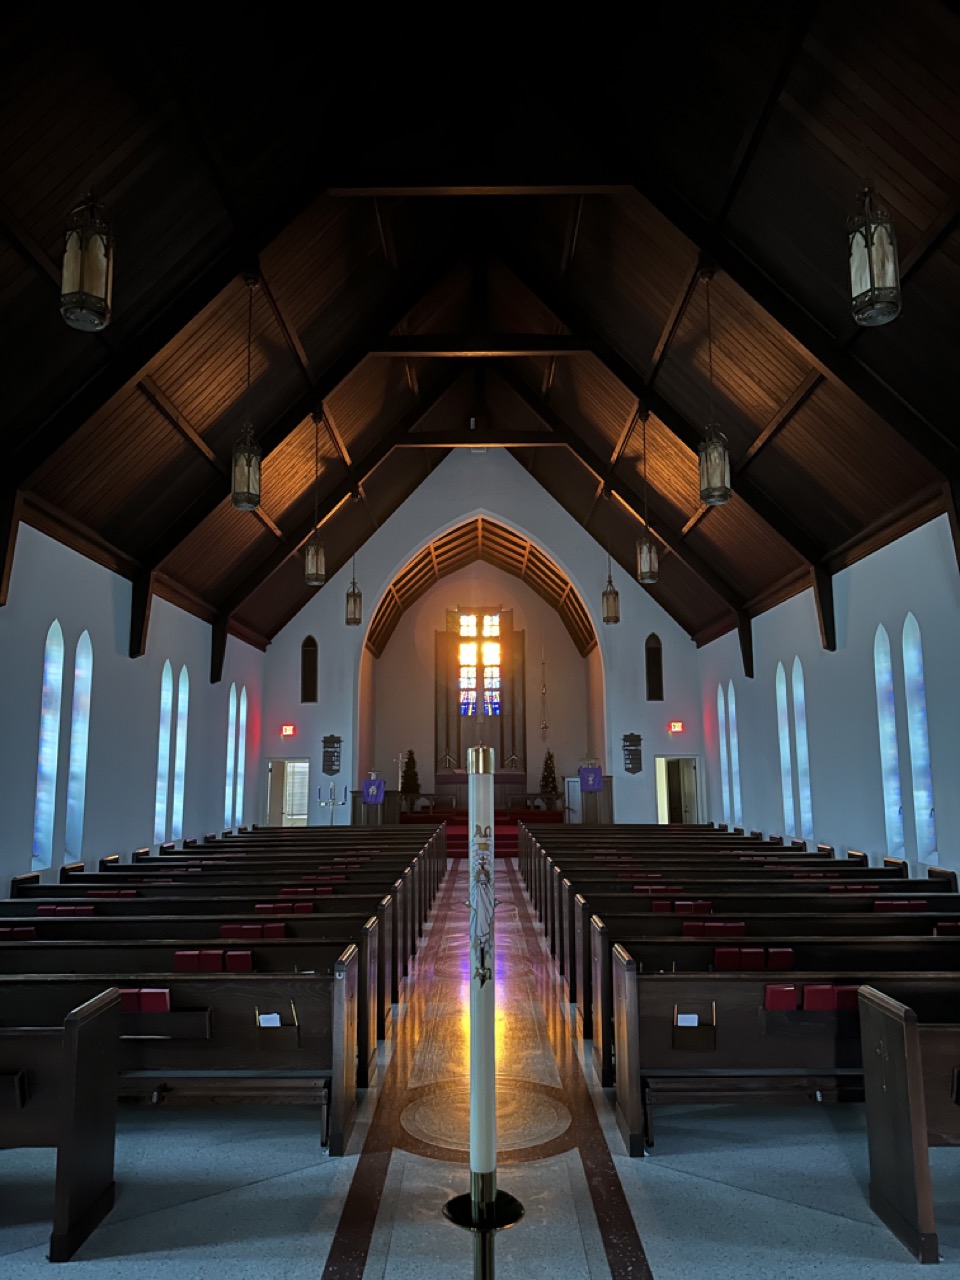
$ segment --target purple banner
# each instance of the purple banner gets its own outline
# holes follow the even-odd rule
[[[385,787],[385,778],[363,780],[362,785],[362,802],[366,805],[382,805],[384,801]]]
[[[582,793],[596,793],[602,791],[602,769],[598,766],[581,766],[578,771]]]

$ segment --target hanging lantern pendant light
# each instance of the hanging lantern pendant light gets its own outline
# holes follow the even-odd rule
[[[901,297],[898,258],[894,228],[888,212],[877,201],[874,191],[867,185],[859,194],[860,209],[847,222],[852,315],[858,325],[873,327],[883,325],[895,319],[901,311]]]
[[[646,435],[648,414],[644,410],[642,443],[643,453],[643,488],[644,508],[643,517],[644,533],[637,543],[637,581],[644,585],[651,585],[657,582],[659,573],[659,554],[657,544],[651,536],[649,530],[647,506],[647,440]]]
[[[111,320],[114,252],[114,237],[101,208],[91,195],[85,195],[71,212],[67,222],[62,271],[60,309],[63,319],[70,327],[90,333],[105,329]]]
[[[620,609],[619,594],[612,581],[612,568],[610,555],[608,551],[608,577],[607,584],[602,593],[602,619],[604,624],[618,624],[620,620]]]
[[[244,401],[244,421],[233,449],[232,468],[232,502],[237,509],[254,512],[260,506],[261,488],[261,450],[256,440],[250,414],[250,397],[252,350],[253,299],[258,283],[254,278],[248,278],[248,308],[246,385]]]
[[[362,619],[362,594],[356,582],[355,565],[355,555],[353,559],[352,579],[350,587],[347,591],[345,603],[345,623],[349,626],[360,626]]]
[[[305,584],[312,587],[320,587],[326,582],[325,565],[325,551],[318,525],[319,442],[319,419],[315,417],[315,469],[314,492],[314,529],[305,546]]]
[[[726,503],[731,498],[729,452],[726,438],[720,430],[716,421],[712,348],[712,324],[710,294],[711,272],[706,271],[700,274],[706,285],[707,334],[709,389],[709,419],[706,434],[699,447],[699,469],[700,499],[705,505],[714,506]]]

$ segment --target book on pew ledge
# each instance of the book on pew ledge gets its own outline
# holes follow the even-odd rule
[[[678,1013],[676,1023],[677,1026],[695,1027],[699,1025],[699,1016],[695,1013]]]
[[[262,1013],[258,1015],[258,1025],[261,1027],[281,1027],[281,1018],[279,1013]]]

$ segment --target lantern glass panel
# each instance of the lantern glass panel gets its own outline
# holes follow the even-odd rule
[[[718,431],[715,425],[711,425],[705,438],[699,448],[700,500],[707,505],[719,505],[728,501],[731,495],[729,453],[725,437]]]
[[[608,582],[602,593],[602,615],[604,624],[617,624],[620,620],[620,609],[619,594],[612,582],[612,578],[608,578]]]
[[[861,193],[861,209],[848,222],[850,279],[853,316],[857,323],[866,326],[877,326],[891,321],[899,314],[901,307],[898,258],[894,228],[886,210],[874,201],[871,191]]]
[[[637,548],[637,574],[639,583],[648,585],[657,582],[659,569],[659,557],[656,543],[648,536],[641,539]]]
[[[261,477],[261,451],[254,437],[252,424],[245,424],[234,446],[232,469],[232,504],[240,510],[256,510],[260,503]]]
[[[67,226],[62,271],[60,309],[65,322],[72,327],[86,331],[100,331],[110,323],[112,307],[113,259],[113,239],[111,231],[98,206],[92,200],[85,200],[72,211]]]
[[[347,625],[357,626],[361,624],[362,618],[362,593],[354,580],[346,594],[345,621]]]
[[[323,542],[318,533],[315,532],[305,545],[305,585],[318,587],[323,585],[326,579],[325,568],[325,551]]]

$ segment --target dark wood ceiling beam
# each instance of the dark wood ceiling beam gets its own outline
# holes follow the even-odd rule
[[[753,159],[762,141],[763,135],[779,101],[807,35],[820,8],[816,0],[797,6],[785,50],[767,94],[757,102],[742,134],[729,168],[724,198],[714,220],[718,228],[724,222],[748,173]]]
[[[738,476],[754,461],[757,456],[775,437],[822,383],[824,378],[817,370],[811,370],[804,377],[784,404],[779,407],[747,450],[732,466],[733,475]]]
[[[925,231],[913,244],[900,263],[901,286],[913,276],[930,256],[940,248],[943,243],[954,231],[960,223],[960,192],[955,192],[944,208]],[[864,331],[858,327],[858,333]]]
[[[402,197],[546,196],[602,194],[617,194],[631,187],[630,181],[611,180],[609,166],[601,166],[603,172],[561,175],[545,175],[541,181],[531,180],[529,165],[525,165],[523,173],[511,174],[503,172],[486,174],[476,172],[461,178],[450,177],[444,182],[438,182],[432,173],[405,176],[402,180],[373,182],[357,182],[344,175],[345,180],[337,180],[326,187],[327,194],[333,197],[358,197],[363,198]]]
[[[842,344],[779,285],[761,270],[740,248],[713,227],[677,193],[648,173],[637,185],[637,190],[669,221],[701,250],[804,349],[821,374],[835,378],[883,419],[943,476],[960,472],[960,451],[956,442],[928,420],[877,373]]]
[[[651,358],[651,370],[647,380],[648,384],[652,386],[658,376],[696,290],[701,274],[707,266],[702,255],[699,255],[688,268],[674,302],[672,309],[665,322]]]
[[[814,565],[811,570],[811,579],[822,645],[823,649],[832,652],[837,650],[837,638],[833,583],[833,575],[825,565]]]
[[[220,616],[228,618],[293,555],[297,552],[315,528],[312,513],[309,521],[301,521],[247,576],[242,583],[221,602],[218,611]],[[450,370],[428,400],[412,409],[383,436],[373,446],[356,464],[356,471],[363,481],[385,460],[400,441],[423,420],[424,416],[442,402],[458,380],[459,371]],[[322,525],[354,492],[354,482],[349,478],[344,478],[323,497],[318,509],[318,524]]]
[[[741,612],[737,619],[737,626],[744,676],[749,679],[753,679],[755,674],[753,633],[751,619],[747,613]]]
[[[0,492],[0,606],[4,606],[8,599],[17,537],[22,511],[22,497],[19,490],[10,486],[5,486]]]
[[[228,469],[219,459],[197,430],[163,391],[151,376],[145,375],[136,382],[137,389],[178,433],[189,444],[222,476],[228,475]]]
[[[147,649],[148,632],[155,581],[155,575],[148,572],[140,572],[133,578],[131,596],[131,611],[129,655],[132,659],[144,656]]]
[[[279,201],[270,214],[246,232],[237,233],[197,271],[191,274],[188,284],[145,321],[138,331],[118,345],[106,363],[93,373],[54,412],[35,424],[18,427],[19,447],[10,454],[9,465],[12,478],[25,480],[118,392],[140,376],[148,364],[268,246],[271,242],[323,192],[314,167],[308,167],[304,181],[287,200]]]
[[[508,432],[478,429],[452,432],[444,431],[431,431],[414,433],[397,447],[402,449],[469,448],[475,449],[484,448],[553,448],[562,447],[550,433],[546,432],[512,430]]]
[[[499,371],[506,384],[531,411],[562,440],[583,465],[597,477],[601,479],[606,467],[605,459],[593,449],[548,405],[541,400],[505,366]],[[685,564],[733,613],[738,614],[743,610],[744,600],[728,581],[689,548],[658,519],[656,524],[650,523],[650,532]],[[609,480],[609,491],[616,496],[638,516],[643,507],[643,498],[616,475]],[[655,499],[654,510],[656,516],[659,503]]]
[[[641,410],[649,410],[695,454],[704,435],[664,398],[659,391],[649,386],[637,370],[595,328],[590,318],[573,299],[538,275],[526,264],[518,262],[507,246],[501,250],[508,267],[560,320],[588,346],[591,352],[637,400]],[[809,563],[820,562],[825,551],[792,517],[745,477],[738,477],[734,492],[800,557]]]
[[[564,356],[583,354],[586,349],[583,343],[574,337],[563,334],[513,334],[480,332],[475,334],[425,334],[390,336],[383,339],[371,352],[371,356],[415,358],[480,358]]]
[[[401,320],[421,298],[431,291],[452,265],[447,259],[441,264],[434,262],[427,270],[402,276],[387,302],[343,354],[317,378],[315,385],[304,387],[290,405],[282,411],[260,435],[259,441],[265,459],[310,415],[323,413],[323,403],[362,363],[375,343]],[[230,493],[228,477],[204,491],[145,552],[142,558],[145,568],[156,568],[184,542]]]
[[[943,489],[944,506],[948,516],[955,555],[960,570],[960,480],[955,478],[944,482]]]
[[[50,258],[28,229],[5,203],[0,202],[0,231],[25,262],[48,277],[59,293],[61,282],[61,270]]]

